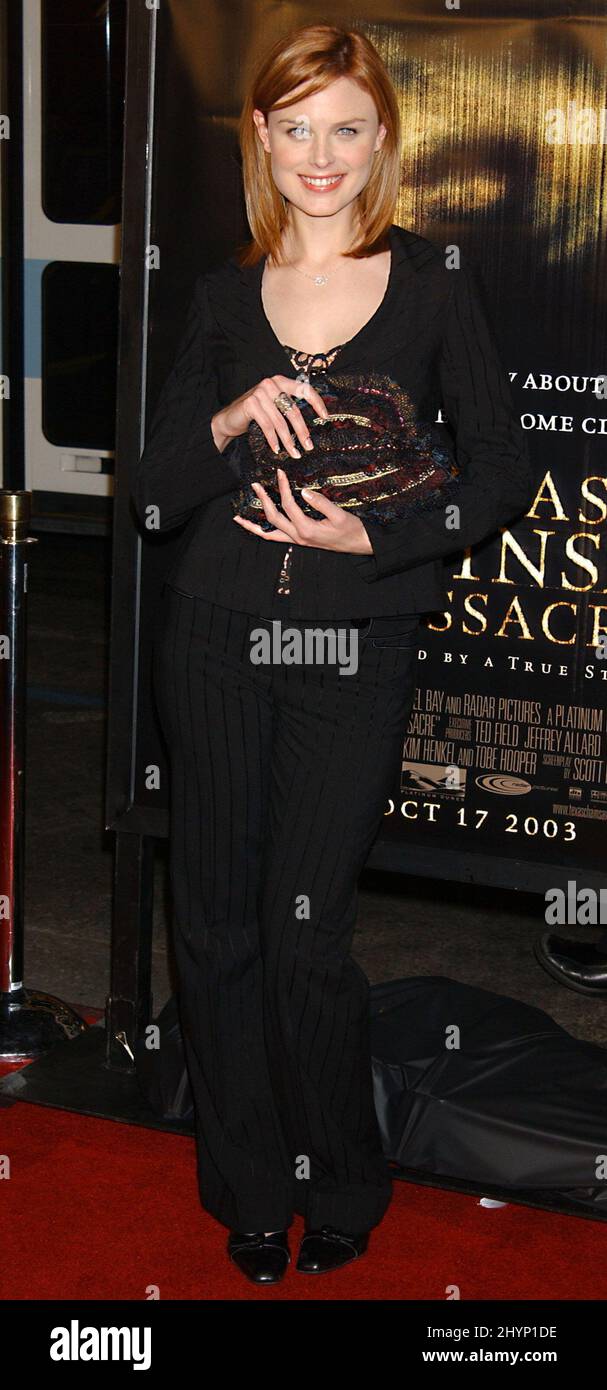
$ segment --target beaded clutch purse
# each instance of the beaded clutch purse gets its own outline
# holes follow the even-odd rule
[[[259,425],[254,420],[247,431],[248,448],[242,449],[240,490],[230,495],[234,512],[257,523],[265,530],[274,529],[251,485],[259,481],[279,508],[281,504],[275,467],[283,466],[296,502],[306,514],[319,521],[324,516],[300,495],[302,488],[321,491],[330,500],[360,516],[384,523],[456,500],[459,471],[450,453],[433,438],[431,425],[418,425],[412,403],[406,391],[386,375],[362,374],[324,374],[313,382],[326,403],[330,417],[324,422],[309,403],[298,398],[296,402],[308,426],[315,450],[307,452],[300,446],[302,459],[293,459],[284,447],[274,455]]]

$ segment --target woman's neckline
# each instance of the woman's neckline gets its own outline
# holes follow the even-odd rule
[[[284,343],[280,344],[284,349],[295,371],[303,370],[316,372],[329,370],[328,369],[346,344],[337,344],[325,352],[308,353]]]
[[[361,338],[376,322],[386,308],[394,287],[396,261],[395,254],[395,240],[393,224],[388,230],[390,246],[390,265],[388,278],[383,297],[376,309],[370,317],[353,336],[339,345],[340,349],[349,348]],[[257,280],[257,291],[258,305],[263,319],[275,344],[279,346],[286,355],[286,346],[278,337],[266,313],[262,296],[262,281],[267,257],[264,253],[258,264],[260,268]],[[307,357],[329,356],[334,349],[330,349],[325,353],[304,353],[299,347],[296,351]]]

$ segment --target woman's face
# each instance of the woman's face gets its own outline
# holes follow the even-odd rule
[[[299,100],[295,94],[290,105],[269,112],[267,124],[261,110],[255,110],[253,114],[259,137],[271,157],[271,172],[277,188],[293,206],[310,215],[332,215],[354,200],[368,182],[373,166],[374,152],[380,148],[386,133],[385,125],[380,124],[373,98],[350,78],[340,77],[323,90]]]

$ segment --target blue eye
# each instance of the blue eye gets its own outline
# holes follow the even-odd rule
[[[304,135],[309,135],[310,133],[309,127],[305,125],[298,126],[289,128],[287,132],[288,135],[296,135],[299,139],[297,133],[302,131]],[[347,131],[350,135],[355,135],[359,132],[356,128],[350,127],[341,127],[339,131]]]

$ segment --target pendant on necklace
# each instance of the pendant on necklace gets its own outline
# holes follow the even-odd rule
[[[314,283],[319,286],[323,286],[327,284],[328,280],[328,275],[323,274],[319,274],[314,277]]]

